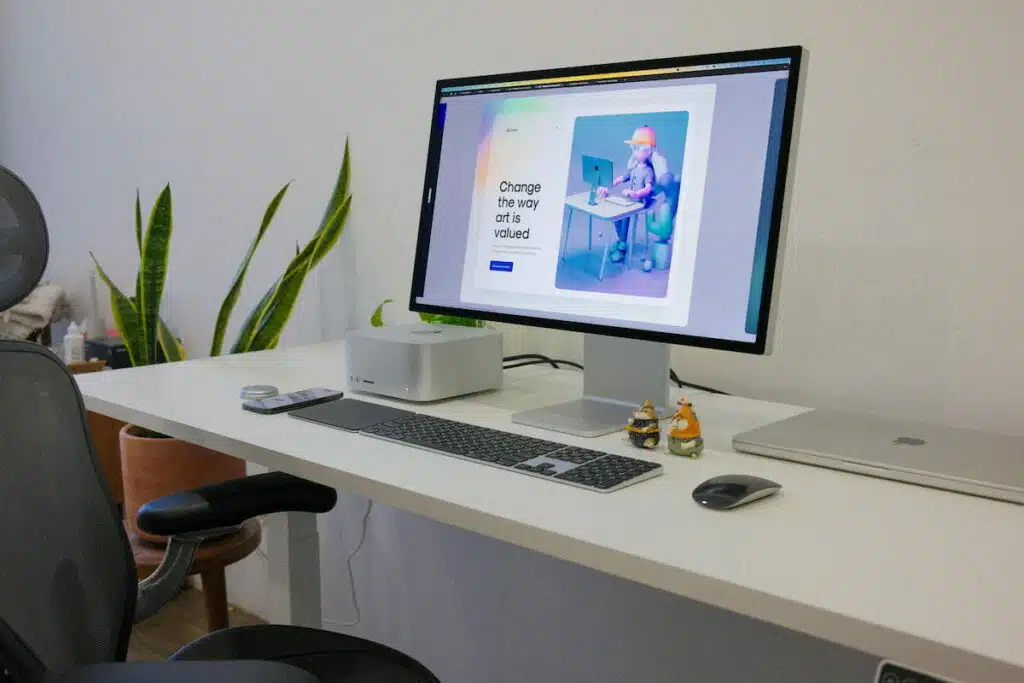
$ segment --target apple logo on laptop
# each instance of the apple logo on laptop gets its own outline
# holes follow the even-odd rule
[[[923,439],[914,437],[899,437],[895,439],[891,442],[895,445],[918,446],[924,445],[927,442]]]

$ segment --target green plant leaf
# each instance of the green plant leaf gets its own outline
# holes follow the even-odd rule
[[[159,345],[167,362],[176,362],[185,359],[185,351],[183,346],[170,330],[163,319],[159,319],[158,334]]]
[[[125,345],[131,362],[134,366],[141,362],[144,352],[139,340],[140,332],[138,313],[135,306],[129,298],[125,296],[107,275],[98,262],[94,255],[90,252],[98,274],[110,291],[111,309],[115,324]]]
[[[307,274],[318,265],[336,244],[345,226],[351,204],[351,197],[348,193],[350,173],[349,143],[346,139],[344,156],[334,188],[318,230],[302,250],[298,251],[285,271],[265,293],[257,305],[249,314],[232,348],[232,354],[274,348],[278,342],[293,309]]]
[[[380,303],[371,316],[370,321],[372,327],[384,327],[383,314],[383,310],[385,305],[394,301],[391,299],[386,299]]]
[[[269,307],[246,351],[255,351],[266,350],[275,348],[296,304],[306,277],[312,269],[312,259],[306,259],[304,269],[294,271],[283,281],[282,285],[275,294]],[[321,232],[319,240],[323,240],[326,234]]]
[[[273,301],[273,297],[280,288],[284,276],[278,278],[272,286],[266,291],[261,299],[248,315],[229,353],[242,353],[246,351],[254,336],[261,319],[266,313]]]
[[[170,243],[173,227],[171,190],[168,184],[161,192],[153,206],[143,240],[140,270],[141,277],[138,301],[139,323],[141,331],[141,343],[146,354],[146,364],[156,363],[157,334],[159,313],[166,277]]]
[[[323,230],[342,203],[349,198],[350,168],[350,157],[349,142],[347,138],[346,141],[342,161],[333,191],[323,215],[318,229]]]
[[[317,232],[321,232],[329,229],[332,220],[336,220],[340,209],[344,209],[342,214],[341,223],[337,228],[337,234],[339,238],[348,214],[351,197],[348,193],[350,174],[350,163],[349,144],[346,139],[345,150],[336,183]],[[332,249],[338,238],[336,238],[329,241],[316,257],[312,265],[315,268],[326,254]],[[300,261],[293,261],[285,276],[291,274],[291,267],[297,268],[302,266]],[[315,237],[306,246],[305,254],[309,255],[311,248],[316,242]]]
[[[336,244],[345,226],[351,203],[351,197],[347,197],[324,227],[316,233],[286,269],[285,273],[265,295],[246,321],[231,352],[238,353],[274,348],[286,325],[299,295],[306,276]]]
[[[139,191],[137,189],[135,208],[135,230],[138,255],[140,259],[140,267],[136,274],[135,290],[133,296],[136,301],[139,298],[141,286],[141,263],[143,239],[142,217],[141,210],[141,203]]]
[[[259,350],[275,348],[291,315],[307,276],[337,243],[344,228],[351,204],[351,197],[346,197],[334,214],[296,258],[301,259],[307,254],[305,268],[300,270],[300,264],[295,263],[287,269],[292,275],[285,278],[285,283],[275,297],[273,305],[263,320],[248,350]]]
[[[428,313],[420,313],[419,316],[422,322],[434,324],[441,324],[480,328],[484,326],[484,321],[476,319],[449,315]]]
[[[277,279],[274,285],[264,295],[257,306],[250,314],[233,348],[232,353],[240,353],[261,350],[254,346],[254,341],[264,323],[278,303],[278,298],[281,291],[289,289],[296,278],[308,271],[308,258],[300,254],[293,259],[286,270],[285,274]]]
[[[267,207],[258,231],[251,244],[236,274],[233,282],[221,305],[216,322],[210,353],[211,357],[220,355],[227,326],[241,292],[244,281],[252,258],[269,227],[291,183],[284,186],[275,196]]]
[[[311,268],[315,268],[326,255],[336,244],[345,226],[351,205],[351,195],[338,206],[330,220],[321,227],[286,269],[285,278],[305,268],[305,259],[312,259]],[[327,240],[321,241],[318,237],[324,233],[328,234]]]
[[[321,230],[322,238],[316,242],[311,259],[310,269],[315,268],[334,247],[338,242],[345,227],[351,206],[351,195],[340,204],[330,219]]]
[[[290,276],[286,276],[284,283],[275,296],[270,307],[248,349],[254,351],[275,348],[292,313],[308,274],[336,244],[343,230],[349,211],[351,198],[347,197],[337,209],[335,213],[301,253],[297,258],[301,258],[307,253],[304,270],[298,262],[289,268]]]
[[[139,191],[137,189],[137,193],[135,207],[135,230],[138,252],[141,257],[143,242],[143,234],[141,210],[141,203]]]

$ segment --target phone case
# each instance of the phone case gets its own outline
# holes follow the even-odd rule
[[[337,400],[343,397],[343,392],[329,389],[319,388],[299,391],[263,399],[257,399],[246,401],[242,404],[243,409],[248,411],[266,415],[287,412],[310,406]]]

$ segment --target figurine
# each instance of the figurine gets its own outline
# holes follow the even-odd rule
[[[653,449],[659,444],[661,435],[659,420],[656,409],[650,401],[645,401],[642,407],[635,411],[629,419],[626,428],[630,442],[638,448]]]
[[[668,451],[674,454],[694,458],[699,457],[704,447],[700,424],[692,405],[684,396],[678,403],[679,407],[671,418],[669,430],[666,444]]]
[[[643,126],[636,129],[631,139],[624,142],[630,147],[631,154],[627,166],[627,172],[614,178],[611,186],[628,185],[621,191],[625,197],[643,205],[645,209],[650,208],[654,201],[654,186],[657,178],[654,157],[659,154],[656,148],[656,134],[652,127]],[[627,254],[627,241],[630,237],[629,232],[630,217],[615,222],[615,230],[618,238],[612,247],[611,262],[616,263],[624,261]],[[602,197],[607,197],[610,191],[609,187],[599,187],[598,194]],[[650,268],[644,268],[645,272],[649,272]]]

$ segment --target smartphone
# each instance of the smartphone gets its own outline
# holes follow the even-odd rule
[[[343,392],[324,388],[314,388],[262,399],[256,399],[245,401],[242,405],[242,409],[261,414],[275,414],[295,410],[301,408],[337,400],[343,397]]]

